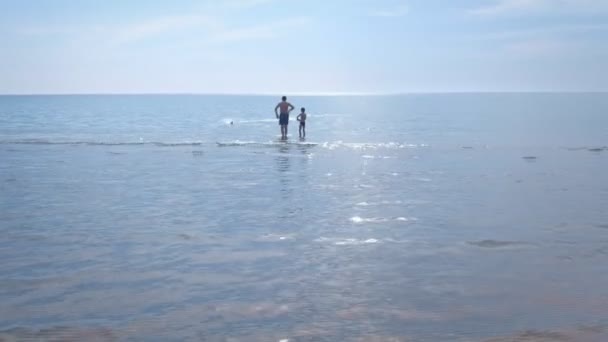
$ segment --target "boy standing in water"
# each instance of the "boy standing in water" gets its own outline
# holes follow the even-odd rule
[[[287,128],[289,120],[289,114],[295,107],[288,102],[286,96],[282,96],[282,102],[278,103],[275,108],[275,114],[277,118],[281,127],[281,139],[287,139],[287,134],[288,130]],[[280,115],[276,110],[280,109]]]
[[[305,138],[306,134],[305,129],[305,124],[307,115],[303,106],[301,109],[301,113],[298,115],[296,119],[300,122],[299,129],[299,137],[301,138]]]

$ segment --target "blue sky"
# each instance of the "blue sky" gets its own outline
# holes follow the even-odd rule
[[[0,93],[364,93],[486,91],[608,91],[608,0],[309,0],[305,1],[277,0],[170,1],[80,0],[0,0]]]

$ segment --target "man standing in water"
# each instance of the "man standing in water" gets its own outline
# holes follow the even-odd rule
[[[289,114],[294,108],[294,106],[288,102],[286,96],[282,96],[282,102],[278,103],[275,108],[275,115],[279,120],[279,124],[281,128],[281,139],[285,140],[287,138],[289,118]],[[281,114],[276,110],[280,109],[280,113]]]

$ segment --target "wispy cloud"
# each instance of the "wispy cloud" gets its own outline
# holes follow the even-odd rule
[[[564,37],[579,34],[586,34],[590,32],[595,32],[608,31],[608,24],[571,24],[569,25],[558,25],[538,27],[523,29],[514,29],[510,30],[477,34],[474,37],[481,40],[509,40],[522,38],[554,36]]]
[[[100,43],[105,42],[111,46],[120,45],[126,45],[145,40],[152,40],[165,35],[175,35],[178,40],[180,35],[192,37],[196,33],[198,42],[223,43],[271,39],[304,27],[312,22],[312,18],[303,16],[287,18],[268,23],[254,24],[247,26],[235,26],[233,22],[223,15],[184,14],[182,15],[169,15],[126,24],[109,26],[93,25],[82,27],[56,26],[33,26],[19,28],[16,32],[22,35],[35,36],[44,36],[59,35],[83,41],[96,41]],[[240,6],[252,6],[256,4],[266,3],[272,0],[240,0],[231,1],[231,5]]]
[[[560,40],[541,40],[534,39],[530,40],[527,40],[509,43],[503,46],[503,51],[508,55],[519,57],[541,57],[564,56],[565,54],[569,54],[575,51],[580,47],[577,43]]]
[[[276,0],[224,0],[224,5],[230,8],[237,9],[246,9],[260,6],[269,4],[275,1]]]
[[[379,9],[369,12],[369,16],[376,17],[402,17],[408,14],[409,12],[409,7],[406,5],[402,5],[391,9]]]
[[[191,29],[199,27],[207,28],[211,28],[217,25],[214,19],[203,15],[179,15],[175,16],[167,16],[149,20],[113,29],[116,42],[125,43],[152,37],[168,32],[173,32]]]
[[[215,42],[231,42],[249,40],[270,39],[278,37],[287,30],[301,28],[311,23],[311,19],[308,17],[294,17],[272,23],[238,28],[226,28],[212,32],[211,33],[209,39]]]
[[[516,11],[529,10],[535,8],[540,8],[541,6],[546,0],[502,0],[492,5],[482,7],[470,10],[470,14],[481,15],[498,15]]]
[[[473,9],[469,11],[470,14],[482,16],[496,16],[509,14],[536,13],[545,13],[558,12],[562,11],[572,13],[594,13],[600,11],[608,11],[608,0],[497,0],[494,4]]]
[[[20,35],[29,36],[42,36],[63,35],[72,34],[78,31],[78,29],[74,27],[64,26],[58,26],[54,27],[50,26],[28,26],[24,27],[20,27],[16,28],[13,32]]]
[[[184,15],[182,16],[175,16],[163,17],[147,21],[113,29],[114,42],[122,44],[148,38],[153,38],[166,33],[191,33],[195,31],[200,35],[199,40],[201,42],[223,43],[256,40],[262,40],[275,38],[292,30],[304,27],[312,21],[309,17],[293,17],[269,23],[260,24],[241,27],[234,27],[228,24],[228,21],[218,17],[211,17],[196,15]]]

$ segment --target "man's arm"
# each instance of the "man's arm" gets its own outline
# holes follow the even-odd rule
[[[276,118],[278,119],[279,117],[277,110],[279,108],[280,104],[277,104],[275,107],[274,111],[275,113]]]
[[[288,104],[289,108],[289,111],[291,111],[295,109],[295,107],[290,103]]]

